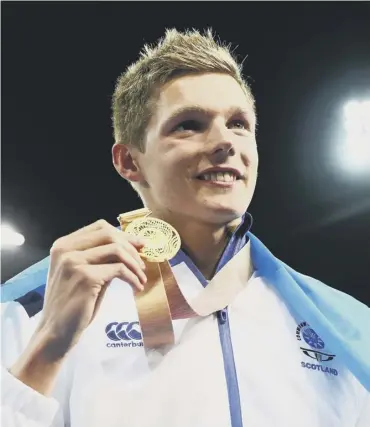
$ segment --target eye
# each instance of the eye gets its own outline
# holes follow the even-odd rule
[[[236,119],[229,122],[228,126],[231,127],[233,127],[239,129],[245,129],[247,130],[249,128],[248,123],[246,120]]]
[[[198,131],[202,130],[203,126],[201,122],[194,120],[186,120],[175,126],[176,127],[172,130],[175,132]]]

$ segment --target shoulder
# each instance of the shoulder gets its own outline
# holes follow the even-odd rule
[[[29,292],[14,301],[17,302],[22,306],[27,313],[29,317],[31,317],[37,314],[42,310],[44,302],[45,284]]]
[[[366,310],[369,316],[370,314],[370,310],[368,306],[354,297],[346,293],[335,288],[334,287],[308,275],[298,272],[286,264],[282,263],[288,272],[301,286],[307,294],[313,298],[317,298],[319,295],[321,299],[325,297],[332,298],[332,302],[355,307],[358,307],[362,310]]]

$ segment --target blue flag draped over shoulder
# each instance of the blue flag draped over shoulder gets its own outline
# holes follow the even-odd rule
[[[297,272],[276,258],[252,233],[247,233],[251,243],[251,252],[254,265],[259,275],[276,288],[281,297],[292,311],[299,314],[318,334],[330,348],[366,389],[370,392],[370,308],[348,295],[326,285],[317,280]],[[40,290],[41,294],[46,283],[49,263],[49,257],[47,257],[6,282],[2,287],[1,302],[7,302],[15,300],[31,291]]]

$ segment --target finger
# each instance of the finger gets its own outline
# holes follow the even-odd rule
[[[127,233],[121,231],[108,224],[109,225],[96,229],[91,228],[89,232],[68,235],[54,243],[54,248],[66,251],[86,250],[95,247],[113,243],[123,243],[128,241],[137,248],[141,248],[145,245],[145,241],[137,236],[133,236]]]
[[[101,229],[105,227],[114,227],[106,221],[101,219],[96,221],[95,222],[81,228],[63,237],[65,238],[69,238],[69,237],[73,238],[82,234],[88,233]]]
[[[141,267],[143,269],[147,268],[146,267],[144,262],[142,258],[141,257],[141,253],[140,253],[138,248],[133,245],[130,241],[126,241],[124,240],[122,244],[123,248],[128,251],[131,255],[138,263]]]
[[[82,265],[78,268],[85,272],[84,275],[91,278],[90,283],[96,283],[100,285],[106,285],[110,283],[114,278],[118,278],[122,280],[132,286],[134,290],[142,291],[144,287],[142,283],[140,283],[139,279],[136,274],[131,271],[127,266],[122,263],[110,263],[112,264],[86,265]]]
[[[142,284],[146,283],[147,278],[143,270],[144,263],[141,260],[137,253],[136,249],[127,242],[126,244],[127,248],[115,243],[103,246],[100,246],[80,252],[81,254],[89,264],[123,263],[127,267],[137,276]],[[128,250],[129,246],[132,252],[131,254]]]
[[[112,227],[109,223],[103,220],[99,220],[95,222],[79,229],[65,236],[58,238],[54,243],[51,249],[53,252],[74,250],[74,245],[75,241],[82,238],[82,236],[87,235],[103,228],[107,228]]]

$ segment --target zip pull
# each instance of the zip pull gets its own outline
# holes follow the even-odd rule
[[[228,319],[228,313],[227,308],[222,309],[217,312],[217,317],[220,324],[222,325],[226,323]]]

